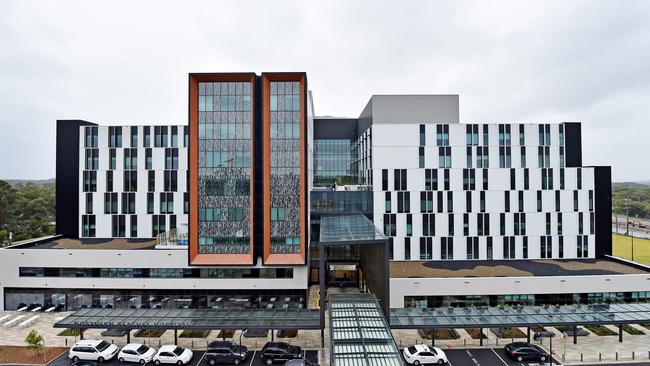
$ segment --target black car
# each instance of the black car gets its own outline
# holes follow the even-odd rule
[[[228,341],[214,341],[209,343],[204,358],[209,365],[214,365],[222,363],[238,365],[239,364],[246,359],[248,350],[245,346],[236,345]]]
[[[287,343],[283,342],[269,342],[264,345],[261,351],[261,358],[268,366],[276,362],[285,362],[294,359],[303,358],[301,348],[297,346],[292,346]]]
[[[512,359],[520,362],[526,360],[533,360],[546,361],[549,357],[548,353],[543,349],[541,347],[524,342],[516,342],[507,344],[504,348],[507,355]]]

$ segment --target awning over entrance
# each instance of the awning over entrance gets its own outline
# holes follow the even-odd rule
[[[321,218],[320,233],[320,237],[319,241],[321,245],[326,244],[330,245],[335,244],[354,244],[365,243],[382,242],[387,239],[382,232],[378,230],[372,221],[362,214],[354,214],[352,215],[334,215],[324,216]]]
[[[368,294],[331,294],[329,300],[331,355],[331,366],[399,366],[403,365],[402,359],[391,332],[375,296]]]
[[[279,329],[314,330],[320,329],[320,323],[319,310],[313,309],[101,309],[92,308],[79,310],[54,324],[54,328],[113,329],[152,329],[156,328],[175,329]]]
[[[423,309],[414,308],[390,309],[390,326],[395,329],[444,328],[477,328],[521,326],[571,326],[596,324],[625,324],[650,322],[650,303],[630,303],[625,304],[564,305],[560,306],[528,306],[470,307],[459,308],[447,307]]]

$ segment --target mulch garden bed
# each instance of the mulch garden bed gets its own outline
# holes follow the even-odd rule
[[[459,334],[455,330],[451,329],[436,329],[435,336],[436,340],[452,340],[460,338]],[[430,340],[432,335],[432,329],[418,329],[419,336],[423,338]]]
[[[508,339],[508,338],[512,339],[513,338],[526,338],[527,336],[526,334],[519,329],[514,327],[508,327],[504,328],[491,328],[490,330],[496,335],[500,338]]]
[[[218,339],[229,338],[233,338],[235,333],[235,330],[220,330],[217,336]]]
[[[650,323],[641,323],[643,324],[639,324],[644,327],[645,327],[645,328],[650,330]]]
[[[279,330],[276,335],[277,335],[278,338],[296,338],[298,334],[298,330]]]
[[[630,325],[627,324],[623,326],[623,330],[627,333],[631,335],[643,335],[646,333]]]
[[[46,364],[64,352],[68,350],[68,348],[62,347],[44,347],[37,355],[36,351],[28,349],[22,346],[0,346],[0,363],[11,364]]]
[[[67,328],[57,334],[59,336],[66,336],[77,337],[80,335],[80,331],[79,329]]]
[[[249,338],[267,338],[269,330],[261,330],[257,329],[259,330],[246,330],[244,333],[244,337]]]
[[[480,334],[480,335],[483,339],[487,339],[488,337],[483,333],[480,333],[480,328],[465,328],[465,329],[472,339],[480,339],[479,336],[479,332]]]
[[[134,337],[145,338],[157,338],[162,336],[166,331],[166,329],[143,329],[135,332]]]
[[[184,330],[180,333],[179,337],[182,338],[207,338],[210,332],[210,330]]]

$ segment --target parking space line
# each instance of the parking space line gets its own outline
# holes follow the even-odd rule
[[[507,364],[498,354],[493,348],[491,348],[492,352],[502,361],[504,365],[508,366],[508,362]]]
[[[256,350],[254,350],[249,362],[248,366],[251,366],[255,358],[256,352]]]
[[[196,365],[197,366],[201,365],[201,363],[203,360],[207,351],[205,352],[203,352]]]

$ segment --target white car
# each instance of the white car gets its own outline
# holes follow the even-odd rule
[[[192,360],[193,356],[193,352],[188,349],[174,345],[164,345],[159,349],[157,353],[153,358],[153,360],[156,365],[165,364],[174,364],[181,365],[188,364]]]
[[[81,340],[74,344],[69,351],[68,358],[76,362],[80,360],[87,360],[96,361],[100,363],[107,361],[115,357],[119,350],[117,346],[103,340]]]
[[[143,365],[147,363],[151,362],[156,352],[154,348],[141,344],[135,343],[131,343],[124,346],[118,355],[118,359],[121,363],[128,362],[132,362],[139,363]]]
[[[442,365],[448,362],[447,358],[444,352],[440,348],[434,347],[430,347],[426,345],[415,345],[404,349],[403,354],[405,359],[407,363],[412,364],[416,366],[423,364],[435,364]]]

